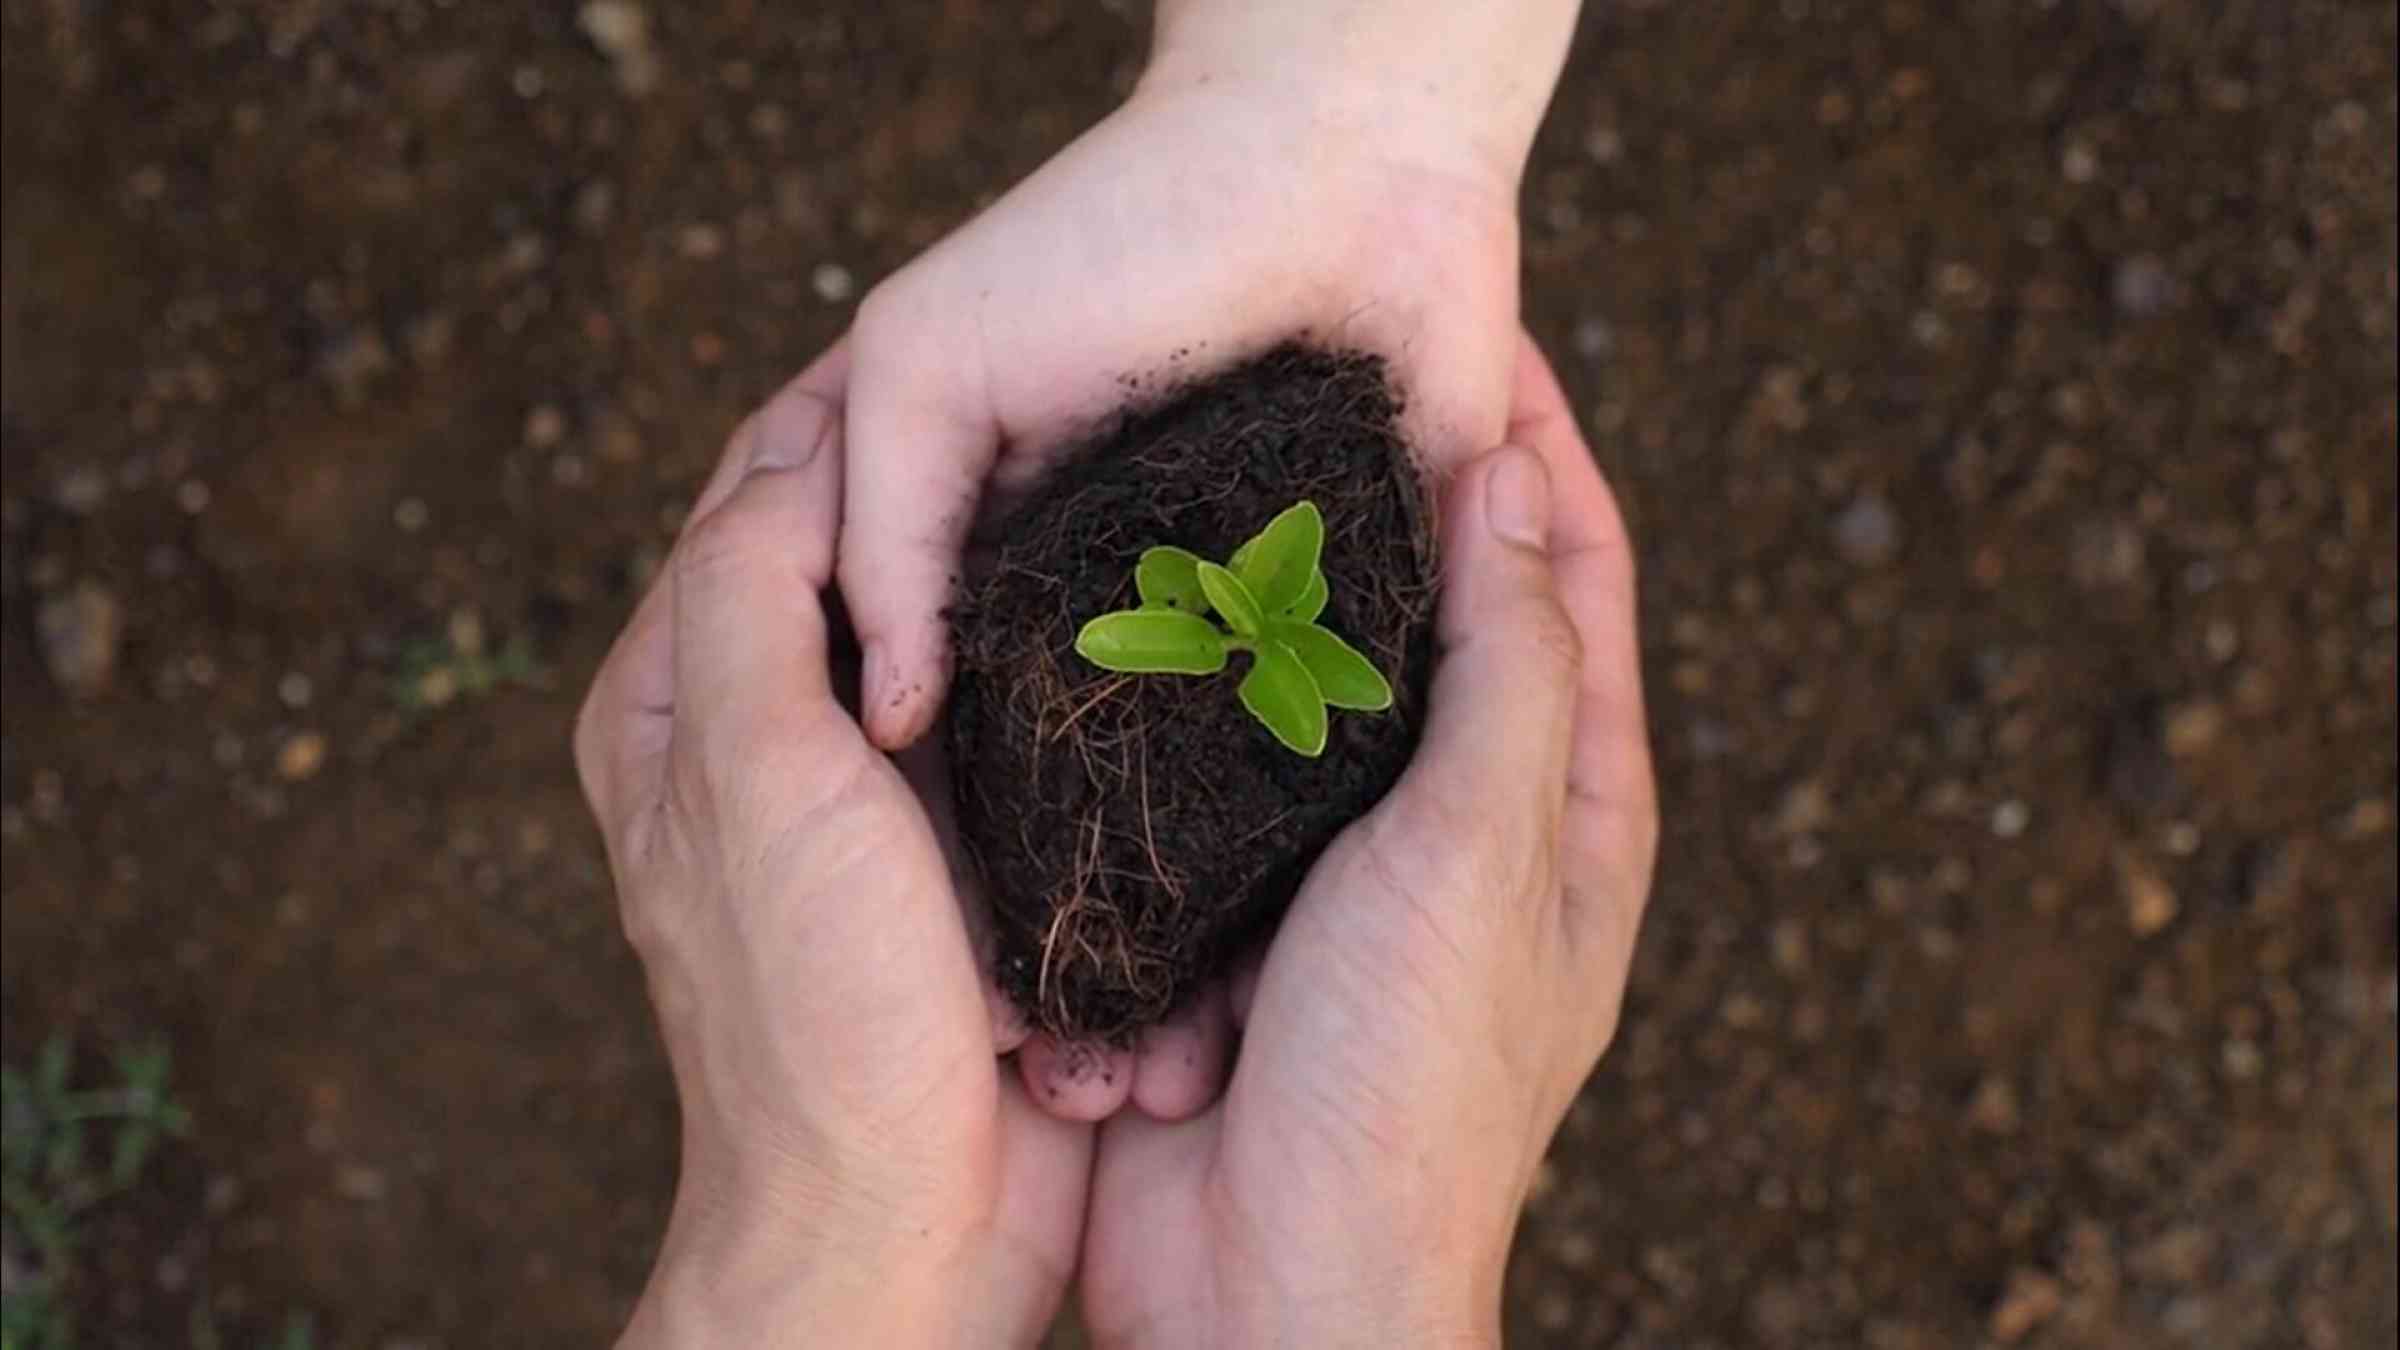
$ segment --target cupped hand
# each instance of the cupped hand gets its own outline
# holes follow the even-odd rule
[[[1129,379],[1151,389],[1215,370],[1297,336],[1385,354],[1406,397],[1409,436],[1443,470],[1496,443],[1504,426],[1516,328],[1516,163],[1435,133],[1244,80],[1183,75],[1150,79],[1138,94],[980,216],[873,290],[852,327],[847,423],[850,453],[838,580],[862,644],[864,724],[875,743],[895,750],[920,738],[935,718],[951,674],[946,619],[970,526],[989,498],[1037,475],[1052,455],[1129,398]],[[1205,1005],[1159,1036],[1167,1050],[1134,1055],[1036,1037],[1019,1062],[1045,1108],[1087,1121],[1114,1113],[1135,1093],[1174,1108],[1214,1092],[1207,1048],[1187,1054],[1193,1022],[1213,1016]]]
[[[1084,1318],[1101,1345],[1496,1344],[1500,1281],[1512,1229],[1540,1155],[1613,1030],[1654,856],[1656,816],[1640,694],[1631,557],[1619,517],[1547,366],[1528,340],[1518,361],[1508,445],[1456,471],[1443,501],[1445,582],[1427,733],[1416,759],[1385,802],[1338,838],[1305,883],[1248,990],[1234,994],[1240,1048],[1223,1098],[1181,1122],[1125,1111],[1102,1126],[1083,1247]]]
[[[577,765],[606,839],[626,930],[644,963],[683,1109],[683,1160],[668,1235],[626,1344],[1024,1344],[1036,1337],[1055,1311],[1074,1260],[1092,1133],[1036,1110],[1003,1063],[953,879],[921,800],[835,697],[823,593],[833,578],[844,469],[840,396],[849,358],[837,347],[738,431],[668,563],[595,680],[576,732]]]

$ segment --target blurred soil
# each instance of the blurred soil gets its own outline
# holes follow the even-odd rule
[[[1629,1347],[2367,1347],[2400,1336],[2395,1284],[2395,14],[2390,4],[1791,0],[1672,5],[1594,4],[1525,188],[1527,315],[1561,365],[1637,528],[1667,844],[1623,1033],[1543,1170],[1508,1286],[1512,1344]],[[1040,162],[1128,86],[1144,23],[1123,5],[718,2],[585,29],[573,4],[0,2],[5,80],[0,543],[5,1044],[12,1063],[59,1028],[97,1044],[163,1033],[197,1129],[96,1233],[93,1344],[178,1344],[204,1323],[242,1344],[304,1307],[328,1346],[590,1345],[619,1324],[662,1225],[675,1145],[670,1091],[565,751],[577,695],[736,418],[838,332],[861,291]]]

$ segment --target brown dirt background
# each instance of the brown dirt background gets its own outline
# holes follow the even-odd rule
[[[2395,1299],[2395,18],[2388,3],[1766,3],[1593,5],[1525,187],[1526,298],[1638,528],[1667,844],[1622,1038],[1563,1131],[1520,1237],[1507,1305],[1516,1344],[1631,1347],[2349,1347],[2393,1344]],[[565,754],[574,700],[733,421],[840,329],[856,294],[1039,162],[1127,86],[1143,34],[1139,8],[930,0],[655,7],[656,91],[632,100],[566,5],[5,2],[1,816],[8,1056],[63,1028],[94,1046],[155,1030],[171,1039],[196,1133],[96,1235],[111,1291],[91,1313],[98,1343],[180,1343],[195,1303],[238,1343],[294,1307],[317,1312],[321,1346],[589,1345],[619,1324],[661,1224],[674,1153],[670,1093]],[[544,677],[429,708],[394,696],[394,679],[458,628],[530,643]],[[124,619],[108,691],[72,699],[49,673],[36,614],[75,588]]]

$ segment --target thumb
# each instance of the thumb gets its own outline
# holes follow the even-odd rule
[[[997,458],[997,433],[974,392],[946,373],[963,367],[938,355],[950,346],[931,326],[909,318],[911,302],[888,285],[864,305],[854,334],[856,353],[849,393],[847,438],[850,449],[839,555],[840,590],[862,647],[861,720],[873,742],[888,751],[904,747],[924,734],[937,714],[951,674],[946,614],[986,476]]]
[[[1548,550],[1552,488],[1542,459],[1530,450],[1506,445],[1463,467],[1454,479],[1444,516],[1444,587],[1436,622],[1439,647],[1424,741],[1401,786],[1402,801],[1420,801],[1440,822],[1489,821],[1494,842],[1514,849],[1514,829],[1550,829],[1560,813],[1564,797],[1581,652],[1577,632],[1559,599]]]
[[[822,736],[847,726],[834,697],[827,662],[828,624],[820,593],[831,582],[841,493],[843,455],[820,442],[768,443],[707,514],[690,523],[670,562],[677,759],[722,774],[758,765],[778,747],[808,745],[810,759],[823,755]]]

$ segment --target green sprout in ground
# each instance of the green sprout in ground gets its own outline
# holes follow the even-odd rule
[[[417,714],[440,709],[463,696],[483,695],[504,686],[539,686],[545,675],[525,634],[515,634],[495,648],[488,644],[482,619],[470,609],[453,614],[442,636],[415,641],[402,648],[390,692],[403,710]]]
[[[168,1094],[170,1059],[163,1045],[124,1050],[115,1057],[116,1087],[83,1090],[70,1086],[73,1052],[64,1037],[53,1037],[28,1069],[0,1065],[0,1155],[4,1155],[4,1223],[0,1228],[9,1278],[0,1294],[0,1350],[46,1350],[76,1343],[65,1296],[74,1279],[82,1220],[103,1203],[135,1187],[161,1139],[180,1135],[188,1128],[189,1116]]]
[[[1238,689],[1243,705],[1286,747],[1312,759],[1322,753],[1328,734],[1328,707],[1377,713],[1392,706],[1391,686],[1366,658],[1317,621],[1331,594],[1320,564],[1324,532],[1322,516],[1313,502],[1303,501],[1280,513],[1221,566],[1175,546],[1150,547],[1140,556],[1134,575],[1141,608],[1102,615],[1085,624],[1075,643],[1078,654],[1103,669],[1130,674],[1214,675],[1225,669],[1230,652],[1248,652],[1252,662]],[[1226,625],[1222,629],[1207,617],[1212,610]]]

